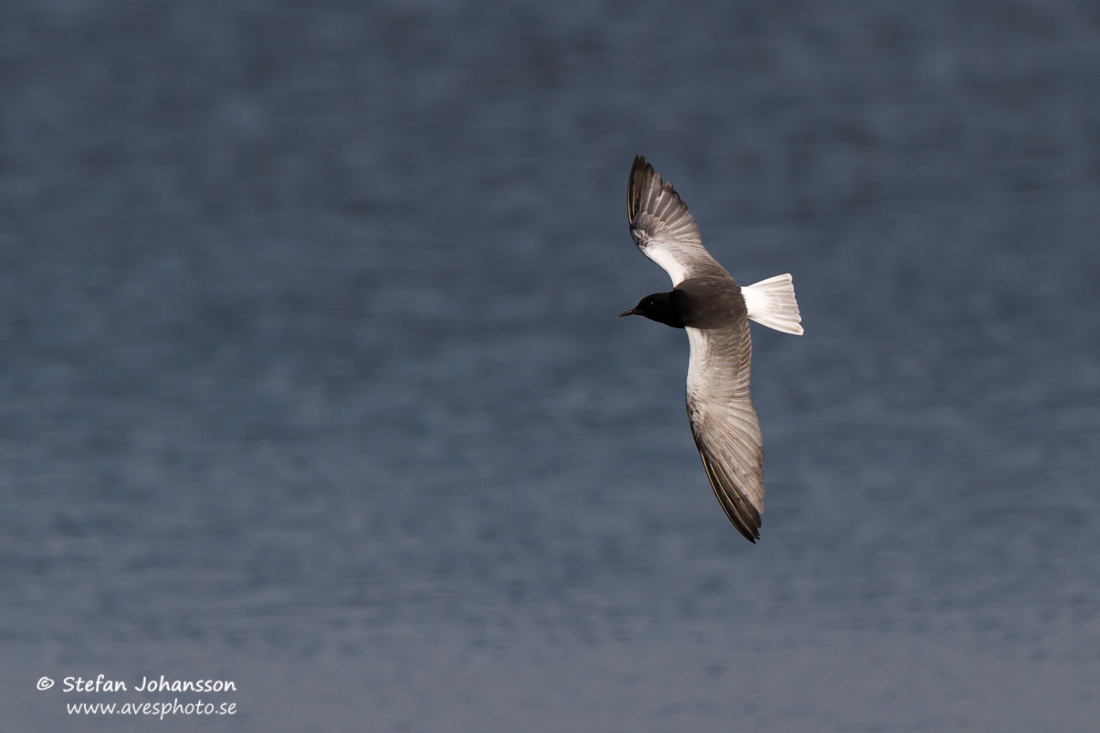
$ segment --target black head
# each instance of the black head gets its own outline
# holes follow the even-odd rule
[[[679,300],[676,296],[678,291],[648,295],[642,299],[637,306],[621,314],[620,317],[631,315],[640,315],[655,321],[672,327],[683,328],[684,323],[679,306]]]

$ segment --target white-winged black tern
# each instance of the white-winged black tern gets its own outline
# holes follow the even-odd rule
[[[666,182],[641,155],[635,159],[628,183],[628,210],[631,233],[641,251],[670,275],[674,288],[671,292],[649,295],[621,316],[638,315],[687,331],[690,347],[686,402],[692,433],[712,488],[730,521],[751,543],[758,539],[764,495],[762,435],[750,395],[751,340],[748,320],[791,334],[804,333],[790,274],[779,275],[742,288],[704,248],[696,221],[670,182]]]

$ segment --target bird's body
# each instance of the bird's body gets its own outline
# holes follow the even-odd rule
[[[687,408],[692,432],[710,483],[728,518],[747,539],[754,542],[759,536],[764,493],[762,439],[758,419],[750,397],[751,343],[749,319],[788,333],[802,334],[801,320],[789,273],[742,288],[703,246],[695,220],[673,188],[641,157],[636,157],[628,183],[628,211],[632,235],[642,252],[668,272],[675,288],[670,292],[650,295],[623,315],[639,315],[687,331],[691,350],[687,380]]]

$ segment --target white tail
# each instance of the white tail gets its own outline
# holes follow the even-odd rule
[[[790,334],[800,335],[804,333],[801,323],[801,318],[793,287],[792,276],[788,273],[769,278],[751,285],[742,287],[741,291],[745,300],[748,318],[773,329]]]

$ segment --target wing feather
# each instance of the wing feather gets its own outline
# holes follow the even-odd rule
[[[687,328],[691,347],[687,386],[687,407],[694,439],[713,489],[728,518],[747,539],[754,542],[759,536],[764,495],[762,438],[758,419],[752,403],[749,388],[751,365],[751,341],[747,319],[742,318],[735,326],[721,329],[705,329]]]
[[[690,277],[720,274],[729,275],[707,251],[702,244],[698,227],[686,204],[682,201],[670,182],[664,183],[660,175],[639,155],[635,160],[628,181],[628,213],[632,236],[643,253],[667,272],[675,285]]]

